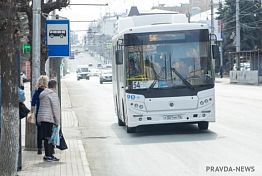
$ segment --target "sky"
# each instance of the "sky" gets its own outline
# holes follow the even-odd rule
[[[180,5],[180,3],[189,3],[189,0],[71,0],[70,3],[73,4],[79,3],[84,4],[84,3],[95,4],[104,4],[108,3],[110,5],[106,6],[75,6],[73,5],[56,12],[57,13],[61,16],[63,17],[67,17],[71,21],[91,21],[99,19],[107,13],[114,14],[115,12],[118,13],[129,11],[131,6],[137,6],[139,11],[143,11],[150,10],[152,6],[156,6],[159,4],[164,4],[173,6],[176,5]],[[90,23],[74,23],[72,22],[70,26],[72,31],[73,30],[87,30],[88,28],[88,24]]]

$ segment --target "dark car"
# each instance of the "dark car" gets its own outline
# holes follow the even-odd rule
[[[99,64],[98,62],[97,67],[99,69],[103,68],[103,66],[100,62]]]

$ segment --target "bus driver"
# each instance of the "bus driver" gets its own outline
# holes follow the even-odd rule
[[[128,73],[129,77],[135,76],[140,73],[139,72],[139,71],[135,65],[135,62],[133,58],[129,59],[128,69]]]

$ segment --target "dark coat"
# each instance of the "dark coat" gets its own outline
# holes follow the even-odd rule
[[[40,102],[39,97],[40,93],[45,89],[41,88],[38,88],[38,89],[34,91],[32,98],[31,105],[31,107],[36,107],[35,117],[37,118],[38,113],[40,105]]]

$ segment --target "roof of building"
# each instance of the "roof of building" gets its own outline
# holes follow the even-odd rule
[[[190,21],[193,22],[203,22],[210,21],[211,19],[211,10],[207,10],[209,11],[202,12],[195,15],[191,16]],[[218,16],[217,12],[218,12],[217,8],[214,8],[214,19]]]
[[[178,12],[172,11],[163,10],[157,9],[152,9],[152,10],[139,13],[142,15],[157,14],[178,14]]]

